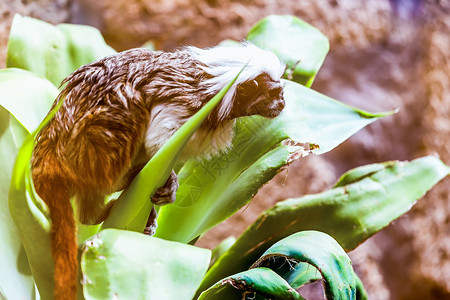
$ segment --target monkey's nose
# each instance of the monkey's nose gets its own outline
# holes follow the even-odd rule
[[[278,102],[277,100],[275,104],[276,106],[275,105],[276,110],[279,110],[280,111],[284,109],[285,105],[285,100],[283,98],[279,99]]]

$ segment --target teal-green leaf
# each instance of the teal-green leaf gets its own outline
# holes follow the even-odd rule
[[[268,119],[258,116],[242,118],[236,122],[234,140],[231,148],[228,152],[203,160],[192,160],[186,163],[178,174],[180,185],[175,203],[161,208],[158,219],[159,226],[156,232],[156,236],[166,239],[183,242],[188,242],[223,221],[249,202],[261,186],[273,177],[281,167],[292,161],[310,153],[321,154],[329,151],[365,126],[375,121],[385,114],[371,114],[346,105],[294,82],[283,80],[286,106],[280,116],[274,119]],[[176,219],[177,223],[172,222]]]
[[[81,258],[81,266],[83,273],[83,291],[85,299],[161,299],[188,300],[192,298],[202,278],[208,267],[211,254],[210,250],[163,240],[128,231],[109,229],[102,231],[96,236],[87,242]]]
[[[330,236],[324,233],[317,231],[302,231],[289,236],[279,241],[266,250],[260,259],[253,264],[251,268],[256,268],[263,267],[270,268],[282,277],[286,279],[285,275],[293,276],[292,272],[297,263],[308,263],[310,267],[319,270],[324,280],[324,288],[327,299],[366,299],[364,290],[362,290],[361,298],[356,298],[359,279],[353,270],[350,259],[342,247]]]
[[[55,26],[45,22],[16,14],[12,24],[8,43],[6,63],[7,67],[13,67],[28,70],[50,80],[55,86],[59,86],[62,80],[76,69],[83,65],[99,59],[105,56],[115,53],[115,51],[105,43],[103,38],[98,30],[89,26],[66,24],[62,24]]]
[[[233,275],[221,280],[202,293],[198,298],[198,300],[228,300],[255,299],[255,297],[261,296],[265,299],[294,300],[305,299],[295,291],[284,279],[268,268],[256,268]]]
[[[233,245],[209,270],[202,284],[200,291],[222,278],[246,269],[270,246],[285,237],[302,230],[316,230],[324,232],[330,235],[340,243],[347,251],[353,249],[358,245],[407,211],[434,185],[449,174],[449,168],[438,159],[430,156],[417,159],[410,162],[391,162],[368,167],[365,169],[378,170],[369,175],[358,168],[347,173],[343,178],[360,178],[356,181],[350,180],[348,185],[337,187],[319,194],[309,195],[299,198],[282,201],[266,211],[243,233]],[[358,175],[352,176],[353,171]]]
[[[327,37],[322,34],[319,30],[298,18],[294,16],[284,15],[273,15],[267,17],[260,21],[252,27],[248,34],[247,39],[253,43],[261,47],[273,51],[287,66],[287,70],[286,77],[306,86],[311,86],[311,85],[327,54],[329,50],[329,42]]]

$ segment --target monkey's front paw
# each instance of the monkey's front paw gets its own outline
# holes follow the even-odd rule
[[[174,171],[172,171],[164,186],[160,187],[151,198],[152,203],[156,205],[163,205],[167,204],[172,203],[175,201],[176,196],[176,192],[179,186],[177,176]]]

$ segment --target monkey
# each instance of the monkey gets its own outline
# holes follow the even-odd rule
[[[278,117],[285,105],[281,80],[285,67],[274,53],[259,48],[249,43],[234,47],[218,46],[202,49],[193,46],[181,48],[173,52],[153,51],[141,48],[132,49],[114,54],[80,67],[62,81],[62,89],[52,107],[63,101],[62,106],[37,135],[31,161],[31,174],[35,190],[48,207],[51,223],[51,246],[54,265],[54,299],[76,299],[78,271],[76,232],[76,218],[83,224],[98,224],[106,219],[113,202],[105,202],[105,195],[126,188],[137,173],[174,133],[182,125],[238,74],[241,69],[246,66],[232,86],[190,139],[179,158],[184,160],[194,157],[211,155],[229,149],[232,140],[234,120],[239,117],[255,115],[271,118]],[[173,202],[178,184],[176,175],[173,171],[165,185],[157,190],[150,200],[155,204],[161,205]],[[75,212],[70,203],[73,197],[75,202]]]

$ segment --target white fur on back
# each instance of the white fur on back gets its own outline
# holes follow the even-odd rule
[[[232,81],[244,65],[248,63],[247,67],[243,71],[224,97],[223,98],[219,113],[222,114],[227,114],[231,108],[232,101],[238,85],[249,80],[253,79],[262,73],[266,73],[275,81],[279,80],[283,74],[286,66],[281,62],[275,54],[269,51],[261,49],[250,43],[246,43],[239,47],[219,46],[207,49],[201,49],[194,47],[187,48],[191,53],[194,58],[206,65],[203,69],[209,74],[215,76],[204,83],[211,85],[210,92],[216,93]]]

